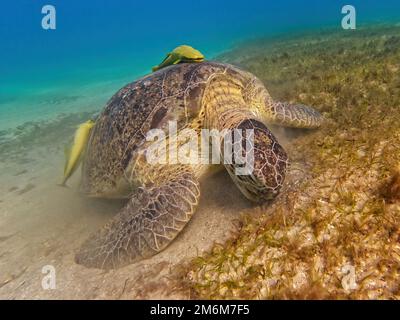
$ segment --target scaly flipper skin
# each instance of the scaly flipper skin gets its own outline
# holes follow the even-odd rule
[[[184,169],[178,171],[172,166],[164,168],[164,170],[170,169],[169,179],[161,182],[157,186],[139,188],[132,196],[125,207],[119,212],[115,218],[100,230],[87,239],[75,257],[76,262],[87,267],[109,269],[121,267],[141,259],[150,257],[163,249],[173,240],[189,221],[198,203],[200,193],[199,184],[190,168]]]
[[[322,115],[317,111],[311,107],[299,104],[291,104],[283,102],[273,102],[269,110],[270,118],[268,122],[286,127],[301,128],[313,129],[318,128],[322,125],[323,119]]]

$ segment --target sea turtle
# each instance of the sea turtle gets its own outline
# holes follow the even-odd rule
[[[168,66],[180,63],[187,62],[195,63],[196,62],[202,62],[205,58],[203,54],[199,51],[190,46],[186,45],[182,45],[177,47],[169,53],[167,55],[165,59],[159,65],[152,68],[153,72],[165,67]]]
[[[214,166],[225,167],[236,185],[249,200],[261,203],[275,197],[282,186],[288,165],[288,155],[267,127],[267,123],[299,128],[318,128],[322,122],[322,115],[308,106],[276,102],[271,97],[261,81],[254,75],[229,64],[208,61],[199,63],[184,63],[166,67],[127,85],[118,91],[108,102],[91,131],[83,162],[82,171],[81,191],[88,196],[128,198],[128,202],[112,220],[85,241],[75,257],[76,262],[88,267],[108,269],[120,267],[153,255],[164,249],[179,233],[190,220],[199,202],[201,181]],[[167,131],[170,121],[176,121],[178,132],[189,127],[199,134],[201,129],[253,129],[254,157],[254,170],[248,175],[235,175],[235,168],[239,166],[236,162],[216,165],[198,163],[194,164],[171,163],[163,164],[150,164],[146,159],[146,151],[151,143],[145,137],[152,128]],[[241,143],[246,143],[247,136],[243,135]]]

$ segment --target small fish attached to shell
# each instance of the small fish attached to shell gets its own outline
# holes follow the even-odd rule
[[[79,125],[77,130],[75,131],[74,140],[70,148],[65,150],[66,161],[64,169],[64,175],[62,183],[60,185],[65,187],[67,181],[72,175],[76,170],[78,168],[81,161],[88,142],[91,130],[95,123],[93,120],[89,120]]]
[[[200,62],[204,61],[205,58],[203,54],[199,51],[190,46],[186,45],[182,45],[175,48],[172,52],[168,53],[165,59],[159,65],[152,68],[153,72],[161,69],[168,66],[173,65],[180,63],[187,62],[193,63]]]

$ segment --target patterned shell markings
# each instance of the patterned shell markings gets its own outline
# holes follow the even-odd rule
[[[183,127],[190,120],[197,116],[201,105],[200,101],[207,81],[212,74],[223,71],[222,65],[209,63],[209,71],[205,72],[204,67],[197,73],[198,64],[185,64],[185,68],[178,68],[168,67],[127,85],[118,91],[109,101],[97,121],[89,142],[83,169],[83,185],[92,186],[91,181],[101,180],[112,188],[115,184],[116,179],[121,176],[137,148],[144,142],[146,134],[149,130],[155,128],[166,129],[169,121],[174,120],[178,121],[178,129]]]

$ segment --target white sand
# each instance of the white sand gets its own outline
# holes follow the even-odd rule
[[[0,299],[94,299],[109,298],[113,299],[160,298],[190,298],[190,292],[173,291],[173,281],[168,279],[177,266],[209,249],[215,241],[224,242],[233,228],[233,221],[238,218],[242,209],[252,206],[239,192],[224,171],[216,174],[203,185],[200,207],[187,227],[166,250],[150,259],[116,270],[108,272],[83,267],[74,263],[74,254],[86,237],[101,226],[117,212],[124,202],[85,198],[76,191],[80,176],[78,172],[69,182],[71,188],[64,188],[56,186],[61,176],[64,159],[61,151],[55,153],[43,146],[29,153],[29,159],[34,159],[26,164],[8,163],[0,169]],[[55,266],[56,273],[56,290],[44,290],[41,285],[43,277],[42,268],[47,265]]]

